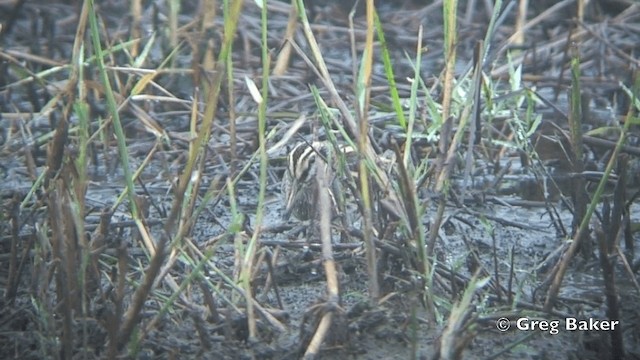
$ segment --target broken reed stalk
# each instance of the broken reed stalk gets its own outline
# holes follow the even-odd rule
[[[316,331],[310,341],[304,354],[303,359],[314,359],[318,354],[323,341],[331,326],[333,318],[333,312],[327,312],[322,315],[322,317],[316,329]]]
[[[572,191],[571,195],[574,209],[572,229],[574,233],[584,217],[586,212],[587,202],[587,195],[585,189],[585,180],[582,175],[584,167],[583,154],[582,125],[583,115],[582,92],[580,84],[580,49],[573,43],[569,50],[571,54],[571,74],[572,84],[570,96],[571,99],[570,104],[569,121],[571,149],[570,153],[572,170],[576,175],[572,180]],[[590,253],[590,246],[588,246],[586,239],[576,239],[581,244],[580,248],[585,256]]]
[[[608,243],[607,252],[612,253],[615,249],[615,247],[618,242],[617,240],[624,235],[625,239],[625,250],[633,259],[633,238],[627,237],[627,231],[630,226],[630,220],[628,216],[629,210],[627,203],[627,188],[626,180],[628,175],[629,156],[622,153],[618,159],[617,170],[618,179],[615,186],[613,196],[613,207],[609,210],[603,210],[606,216],[609,212],[612,213],[604,218],[608,221],[603,221],[603,226],[607,234],[615,234],[616,240]]]
[[[510,40],[513,40],[512,45],[519,47],[523,46],[525,41],[525,33],[523,29],[527,18],[528,0],[520,0],[518,5],[518,9],[516,17],[515,31]]]
[[[67,247],[65,223],[63,219],[63,206],[60,197],[60,192],[64,190],[62,182],[58,180],[54,180],[50,185],[48,192],[48,202],[51,231],[51,237],[50,239],[53,258],[57,264],[55,272],[57,300],[61,305],[62,331],[61,341],[62,345],[62,353],[64,358],[71,358],[73,353],[73,310],[74,312],[72,300],[76,298],[77,294],[72,293],[76,288],[73,280],[75,279],[74,271],[69,271],[69,264],[75,264],[72,254],[75,254]]]
[[[595,229],[595,236],[599,246],[599,257],[604,286],[604,291],[607,306],[606,313],[608,320],[620,320],[620,311],[617,291],[615,281],[615,270],[610,257],[612,252],[608,250],[614,246],[617,240],[617,233],[609,232],[605,233],[602,227],[598,224]],[[610,359],[624,359],[624,344],[622,331],[622,327],[618,327],[609,332],[610,338],[612,355]]]
[[[318,196],[319,222],[320,238],[322,246],[322,261],[327,282],[327,303],[323,307],[329,311],[322,311],[318,312],[318,316],[323,316],[304,354],[304,358],[312,358],[318,354],[321,345],[333,323],[333,316],[341,316],[339,308],[340,297],[339,292],[338,278],[333,253],[331,234],[331,202],[329,192],[332,175],[332,170],[330,164],[334,161],[330,160],[319,165],[325,169],[317,169],[315,182],[316,181],[319,189]]]
[[[142,28],[141,24],[142,20],[142,0],[131,0],[129,8],[130,9],[131,23],[130,32],[131,30],[130,38],[135,39],[142,38]],[[130,52],[132,57],[138,57],[139,53],[139,43],[135,42],[131,48]]]
[[[292,47],[291,40],[294,36],[297,29],[298,21],[297,7],[293,3],[290,7],[289,17],[288,19],[284,37],[284,43],[281,48],[276,61],[273,71],[273,75],[280,76],[285,74],[289,64],[291,57],[292,51]]]
[[[110,281],[115,284],[115,295],[113,301],[113,305],[114,309],[112,314],[106,316],[106,328],[109,341],[107,343],[106,348],[106,359],[115,359],[119,350],[117,341],[118,337],[118,332],[122,325],[122,317],[124,313],[124,300],[126,293],[126,287],[129,265],[129,255],[125,243],[120,241],[117,247],[117,262],[118,266],[115,280],[111,277]]]
[[[444,34],[444,45],[445,67],[443,86],[442,113],[442,118],[446,121],[453,121],[449,119],[450,115],[453,89],[454,85],[456,56],[457,38],[457,0],[444,0],[443,4]],[[438,191],[442,189],[443,184],[439,183],[436,188]]]
[[[176,48],[178,45],[178,16],[180,9],[180,0],[167,0],[168,10],[168,30],[169,44],[172,48]]]

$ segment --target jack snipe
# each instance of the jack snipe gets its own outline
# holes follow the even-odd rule
[[[308,220],[316,217],[318,194],[318,185],[316,179],[317,171],[331,171],[331,167],[327,163],[328,159],[330,155],[328,145],[323,142],[316,142],[310,143],[304,142],[300,142],[291,150],[287,158],[287,167],[284,174],[282,184],[282,192],[285,202],[285,207],[284,218],[287,219],[292,215],[301,220]]]
[[[284,220],[288,220],[291,215],[300,220],[311,220],[315,225],[311,227],[312,233],[319,223],[321,214],[328,210],[331,214],[331,221],[339,220],[343,229],[348,229],[356,223],[357,211],[346,205],[359,205],[358,198],[358,175],[355,171],[359,154],[355,149],[348,145],[338,145],[336,149],[330,142],[304,142],[297,143],[287,156],[286,169],[283,176],[281,192],[284,199]],[[386,206],[384,211],[400,219],[402,215],[401,210],[397,210],[396,203],[386,197],[389,190],[383,190],[370,177],[369,182],[370,195],[373,202],[371,210],[378,214],[381,205]],[[376,158],[376,164],[382,174],[386,175],[394,171],[395,158],[393,153],[385,153]],[[330,199],[329,209],[320,209],[319,196],[322,191],[326,191]],[[319,188],[319,183],[323,183],[323,188]],[[352,190],[346,193],[346,189]]]

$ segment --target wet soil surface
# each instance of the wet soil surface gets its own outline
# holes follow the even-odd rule
[[[257,226],[259,163],[257,157],[257,108],[247,88],[245,77],[260,84],[260,11],[250,0],[244,6],[234,51],[233,90],[226,84],[220,97],[198,195],[192,227],[167,271],[171,279],[161,281],[145,301],[132,340],[117,353],[138,358],[301,359],[322,316],[331,311],[334,319],[318,358],[327,359],[438,359],[451,351],[449,358],[490,359],[604,359],[614,355],[609,331],[567,330],[566,318],[604,320],[610,316],[597,243],[594,236],[570,264],[553,311],[542,310],[549,287],[572,233],[571,173],[563,145],[570,83],[568,44],[580,44],[586,136],[615,143],[617,137],[588,130],[619,126],[630,104],[622,86],[631,87],[632,70],[638,66],[640,5],[623,1],[591,2],[582,22],[571,22],[575,5],[544,1],[530,7],[525,40],[510,56],[513,68],[522,65],[519,88],[507,91],[514,76],[507,59],[515,27],[515,3],[505,4],[504,16],[491,36],[485,75],[510,97],[527,87],[540,98],[533,110],[544,124],[522,144],[513,139],[515,125],[505,125],[526,111],[522,103],[493,112],[483,134],[483,146],[476,149],[473,173],[465,175],[463,155],[453,175],[441,226],[434,229],[440,198],[430,180],[418,184],[415,191],[422,206],[420,221],[426,234],[437,231],[429,280],[406,259],[411,247],[396,219],[381,215],[375,220],[381,299],[370,301],[362,224],[354,195],[346,194],[349,223],[332,222],[332,241],[340,288],[340,303],[329,302],[321,247],[308,221],[283,220],[282,178],[289,146],[298,141],[325,137],[310,84],[328,99],[326,88],[300,54],[293,55],[285,75],[271,77],[267,129],[271,133],[264,220]],[[86,66],[92,127],[82,222],[92,247],[99,233],[101,246],[86,261],[94,272],[83,295],[86,307],[65,326],[63,310],[70,298],[56,275],[63,267],[47,239],[54,230],[50,193],[64,188],[38,183],[51,164],[56,129],[64,118],[77,130],[77,114],[67,106],[72,103],[68,85],[72,47],[82,4],[11,1],[0,3],[2,26],[0,76],[1,117],[0,190],[3,199],[0,278],[3,290],[0,326],[0,358],[62,358],[64,331],[72,331],[74,358],[107,358],[108,343],[150,264],[148,250],[125,202],[115,207],[126,186],[95,63]],[[194,98],[203,106],[192,72],[205,57],[208,44],[221,42],[223,29],[220,15],[199,33],[199,7],[183,3],[177,18],[179,46],[165,73],[154,79],[155,87],[132,97],[130,74],[139,80],[145,73],[132,68],[157,69],[174,48],[169,38],[168,7],[163,1],[144,3],[137,31],[142,40],[137,55],[148,45],[144,64],[132,66],[133,52],[115,51],[107,58],[119,98],[131,169],[143,169],[135,186],[152,239],[162,237],[179,175],[183,171],[192,137],[189,131]],[[439,75],[444,67],[441,3],[427,1],[381,2],[378,7],[401,99],[409,99],[419,26],[424,28],[421,74],[433,98],[440,99]],[[611,252],[626,357],[640,359],[638,263],[629,245],[640,246],[638,200],[633,198],[639,180],[637,129],[633,129],[623,154],[628,157],[628,234],[618,236],[619,249]],[[330,1],[308,4],[314,31],[336,86],[349,103],[354,102],[348,4]],[[391,138],[401,141],[403,135],[389,101],[389,85],[379,59],[371,87],[371,134],[382,155],[393,151]],[[460,2],[457,76],[471,70],[475,41],[485,38],[491,11],[478,2]],[[244,246],[258,229],[260,244],[252,281],[257,317],[257,338],[250,338],[244,295],[236,288]],[[97,8],[111,47],[135,38],[128,3],[106,0]],[[415,166],[435,167],[439,131],[433,130],[427,100],[420,100],[416,132],[426,135],[414,142],[411,159]],[[284,41],[289,3],[275,2],[269,5],[269,47],[275,58]],[[593,174],[601,174],[613,146],[585,139],[587,165]],[[49,180],[73,177],[73,162],[80,152],[75,129],[62,145],[65,166]],[[452,310],[476,275],[478,284],[457,330],[451,330]],[[359,52],[364,41],[366,25],[362,8],[355,12],[353,36]],[[303,114],[307,118],[287,146],[275,146]],[[63,221],[72,222],[73,193],[63,196]],[[203,269],[196,273],[195,254],[210,256]],[[308,55],[309,50],[300,29],[293,38]],[[234,185],[233,199],[224,185],[246,167]],[[607,202],[613,201],[613,185],[604,189]],[[125,274],[124,287],[118,290],[118,277]],[[596,182],[587,184],[591,196]],[[235,136],[229,128],[234,116]],[[106,213],[110,221],[101,229]]]

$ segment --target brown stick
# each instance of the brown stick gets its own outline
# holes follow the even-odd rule
[[[600,265],[603,273],[603,277],[607,307],[606,313],[609,320],[620,320],[620,312],[616,287],[615,282],[615,274],[613,265],[610,260],[608,248],[616,241],[616,235],[608,231],[611,237],[607,238],[601,226],[597,226],[595,231],[599,246]],[[611,359],[624,359],[624,347],[622,329],[619,325],[610,331],[611,347]]]

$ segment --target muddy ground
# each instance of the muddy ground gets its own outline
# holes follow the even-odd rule
[[[283,218],[281,184],[288,148],[296,142],[325,136],[311,86],[332,106],[325,86],[300,54],[293,54],[285,75],[271,77],[267,113],[269,159],[265,218],[256,226],[259,182],[257,107],[247,88],[245,77],[260,85],[260,11],[253,1],[245,2],[234,46],[233,84],[223,84],[197,199],[207,205],[193,215],[194,224],[178,248],[185,252],[166,270],[172,280],[161,280],[146,299],[132,336],[113,353],[109,347],[151,260],[126,201],[114,207],[126,186],[96,64],[87,62],[85,78],[92,121],[83,217],[71,219],[74,197],[59,179],[74,178],[72,162],[78,157],[77,114],[71,105],[75,95],[67,92],[72,49],[83,2],[0,1],[0,124],[0,191],[3,201],[0,247],[0,283],[3,289],[0,323],[0,358],[65,358],[64,335],[71,333],[73,358],[132,357],[136,358],[275,359],[301,358],[324,311],[337,314],[319,355],[322,359],[445,359],[442,347],[461,348],[448,358],[491,359],[606,359],[622,354],[611,343],[612,331],[567,331],[565,318],[607,320],[611,315],[600,258],[595,233],[599,221],[591,221],[589,245],[572,259],[552,310],[543,309],[550,282],[572,235],[571,165],[558,129],[568,128],[571,46],[579,48],[585,125],[585,160],[595,180],[586,182],[590,198],[617,141],[616,132],[592,129],[620,129],[631,104],[623,87],[632,88],[640,49],[640,4],[633,1],[590,1],[581,20],[576,20],[576,1],[537,2],[528,6],[523,43],[515,44],[517,3],[505,2],[497,29],[487,37],[490,48],[482,70],[501,110],[491,114],[484,96],[482,144],[473,149],[473,172],[465,175],[465,143],[452,177],[440,228],[434,229],[441,197],[434,189],[433,172],[415,187],[423,211],[420,218],[425,233],[437,232],[430,283],[404,256],[407,247],[396,219],[384,217],[389,233],[376,234],[381,299],[370,300],[361,218],[353,195],[347,191],[347,211],[353,220],[345,226],[337,220],[332,224],[333,257],[337,266],[341,292],[338,307],[327,310],[327,283],[319,244],[307,222]],[[139,24],[132,20],[133,9],[121,0],[98,2],[104,47],[124,46],[106,56],[126,137],[131,170],[145,164],[134,189],[140,197],[146,226],[154,239],[161,237],[191,142],[190,123],[194,101],[202,118],[204,101],[193,74],[208,55],[216,55],[223,35],[221,11],[199,32],[200,3],[183,3],[178,13],[177,48],[172,41],[168,1],[143,2]],[[380,1],[378,7],[401,99],[409,99],[419,27],[423,26],[422,78],[432,97],[439,103],[444,64],[442,6],[440,1]],[[622,153],[630,161],[626,175],[616,172],[617,179],[626,184],[626,224],[610,253],[620,325],[625,357],[640,358],[638,263],[631,246],[640,246],[638,231],[638,127],[632,128]],[[308,16],[333,80],[346,103],[354,104],[351,33],[359,53],[364,43],[366,25],[363,8],[357,6],[350,31],[351,2],[309,2]],[[65,293],[59,274],[65,268],[49,239],[55,237],[55,219],[75,224],[82,222],[91,245],[99,233],[101,243],[86,259],[88,283],[82,295]],[[403,132],[393,111],[380,53],[376,53],[371,90],[370,139],[386,154],[393,149],[389,137],[402,141]],[[483,1],[459,2],[456,75],[461,78],[473,68],[473,46],[486,37],[492,12]],[[255,302],[275,319],[259,314],[257,337],[249,338],[244,297],[229,283],[237,282],[241,245],[248,242],[259,225],[260,243],[252,285]],[[419,96],[416,132],[420,134],[411,150],[411,163],[437,169],[438,137],[423,93]],[[526,111],[526,104],[506,103],[527,88],[539,97],[532,109],[546,123],[523,142],[514,141],[512,120]],[[282,46],[290,7],[287,2],[269,2],[269,52],[276,59]],[[460,302],[474,274],[482,280],[455,331],[449,328],[453,305]],[[69,135],[60,147],[64,165],[58,174],[48,173],[61,118],[71,123]],[[167,71],[142,92],[132,97],[132,83],[146,74],[139,69],[158,69],[173,50],[177,54],[161,67]],[[140,37],[137,55],[149,44],[143,63],[132,65],[134,47],[126,41]],[[236,180],[233,200],[224,184],[246,166],[247,170]],[[64,193],[61,217],[56,217],[52,193]],[[72,297],[84,299],[72,316],[63,310]],[[511,68],[521,66],[521,83],[510,89]],[[211,257],[201,270],[190,260],[207,251]],[[308,53],[309,48],[299,28],[293,39]],[[307,118],[294,136],[286,134],[303,114]],[[603,195],[609,205],[614,202],[614,181]],[[234,118],[236,140],[232,151],[230,119]],[[600,223],[607,210],[600,201],[597,208]],[[397,169],[389,167],[390,178],[397,182]],[[289,142],[278,149],[275,145],[289,135]],[[105,215],[110,220],[104,230],[99,226]],[[538,319],[537,330],[523,329]],[[78,235],[72,231],[61,237],[68,240]]]

